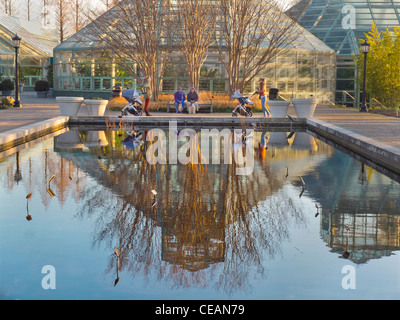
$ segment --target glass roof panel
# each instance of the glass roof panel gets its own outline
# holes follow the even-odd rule
[[[39,38],[34,35],[27,30],[20,26],[14,19],[0,11],[0,31],[4,31],[2,32],[2,36],[6,36],[10,39],[2,39],[6,45],[5,41],[11,44],[11,37],[16,34],[17,34],[23,39],[20,41],[30,47],[30,53],[47,56],[52,56],[53,52],[53,47],[57,44],[53,41],[48,41]],[[21,48],[22,51],[22,45]]]
[[[288,48],[293,48],[301,50],[307,50],[322,51],[331,52],[333,48],[331,48],[306,29],[298,24],[296,24],[292,29],[291,33],[297,40],[285,46]],[[70,50],[82,50],[99,48],[100,46],[99,42],[94,36],[92,32],[90,32],[91,24],[90,24],[84,28],[59,45],[54,49],[55,51]],[[118,7],[113,7],[107,12],[103,15],[108,15],[111,17],[115,16],[114,10],[118,10]],[[272,21],[272,19],[266,18],[266,21]],[[265,42],[265,46],[268,46],[268,42]],[[113,19],[109,19],[111,24]]]
[[[400,0],[302,0],[290,10],[294,10],[300,6],[304,6],[305,10],[297,22],[304,27],[317,37],[333,48],[340,55],[355,54],[359,54],[359,38],[365,38],[364,34],[371,30],[372,22],[376,23],[378,30],[382,30],[400,25]],[[356,15],[356,29],[344,29],[342,25],[342,21],[348,14],[341,11],[345,5],[350,5],[354,6]]]

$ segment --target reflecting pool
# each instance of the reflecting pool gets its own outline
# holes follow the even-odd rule
[[[187,155],[190,161],[195,154],[199,162],[171,162],[171,154],[166,152],[167,162],[151,164],[148,151],[157,140],[147,141],[145,130],[139,132],[79,130],[72,129],[23,149],[3,155],[0,160],[0,299],[400,299],[400,180],[391,178],[304,132],[253,132],[253,171],[247,175],[237,175],[238,163],[224,163],[226,149],[210,144],[209,155],[219,153],[221,162],[202,161],[206,151],[187,136],[176,137],[178,149],[191,141],[193,147]],[[47,278],[46,265],[54,268],[54,278]],[[54,281],[55,288],[46,289],[45,285]],[[243,150],[250,150],[244,139]],[[166,134],[168,144],[172,137]],[[161,154],[159,149],[153,156]]]

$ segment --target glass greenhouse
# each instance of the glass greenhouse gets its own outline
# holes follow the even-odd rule
[[[357,73],[356,66],[352,56],[360,54],[360,39],[365,39],[365,34],[371,30],[372,23],[374,22],[379,30],[384,30],[391,27],[400,25],[400,0],[302,0],[295,6],[305,6],[305,10],[297,22],[337,52],[336,102],[345,104],[348,103],[358,107],[359,102],[360,90],[356,81]],[[349,21],[351,12],[355,14],[353,21]]]
[[[283,98],[307,97],[313,95],[324,101],[332,101],[335,87],[336,61],[335,51],[300,25],[296,25],[292,35],[295,41],[290,43],[285,51],[274,58],[268,65],[264,72],[257,74],[253,82],[246,88],[250,92],[256,89],[259,77],[267,78],[267,88],[278,88]],[[113,87],[120,86],[125,90],[132,88],[136,85],[135,78],[131,77],[111,54],[107,54],[99,45],[99,41],[88,36],[85,28],[80,31],[59,45],[54,50],[54,87],[56,95],[82,95],[86,97],[97,96],[109,97]],[[206,60],[201,69],[199,90],[217,93],[228,93],[228,83],[226,73],[217,53],[209,52]],[[178,54],[172,56],[160,80],[162,93],[174,93],[178,87],[188,88],[188,80],[184,58]],[[132,62],[132,67],[138,69]]]
[[[53,53],[53,49],[57,43],[57,41],[36,36],[24,28],[18,23],[18,19],[0,12],[0,77],[14,79],[15,71],[15,51],[11,40],[14,35],[17,34],[22,38],[20,49],[20,75],[21,76],[20,82],[24,84],[28,90],[33,88],[36,81],[46,77],[47,68],[50,64]]]

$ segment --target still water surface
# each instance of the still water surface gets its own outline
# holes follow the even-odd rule
[[[72,130],[0,159],[0,299],[400,299],[400,187],[399,183],[305,133],[299,132],[286,139],[288,133],[255,133],[255,156],[253,174],[246,176],[235,175],[235,164],[149,164],[144,154],[150,145],[139,138],[139,143],[124,142],[128,133],[121,131],[82,131]],[[42,285],[42,267],[52,265],[56,272],[56,289],[43,290]],[[346,275],[342,270],[346,266],[354,267],[356,288],[345,290],[341,283]],[[73,134],[77,139],[72,147],[65,143]],[[115,253],[115,246],[119,252],[119,259]],[[152,190],[157,192],[155,199]]]

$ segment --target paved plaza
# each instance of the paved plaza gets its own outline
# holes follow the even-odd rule
[[[357,109],[347,108],[341,108],[319,105],[316,110],[314,117],[332,124],[354,132],[377,141],[400,149],[400,119],[369,113],[361,113]],[[21,100],[23,107],[18,109],[12,109],[0,110],[0,132],[4,132],[13,129],[56,117],[60,115],[55,98],[37,98],[34,92],[21,93]],[[230,113],[202,113],[201,116],[220,117],[231,117]],[[172,116],[189,117],[196,117],[196,115],[178,114],[173,113]],[[151,112],[155,116],[169,116],[164,112]],[[295,117],[295,112],[293,106],[289,110],[289,115]],[[114,112],[106,111],[106,115],[119,115],[119,112]],[[262,112],[253,115],[262,117]]]

